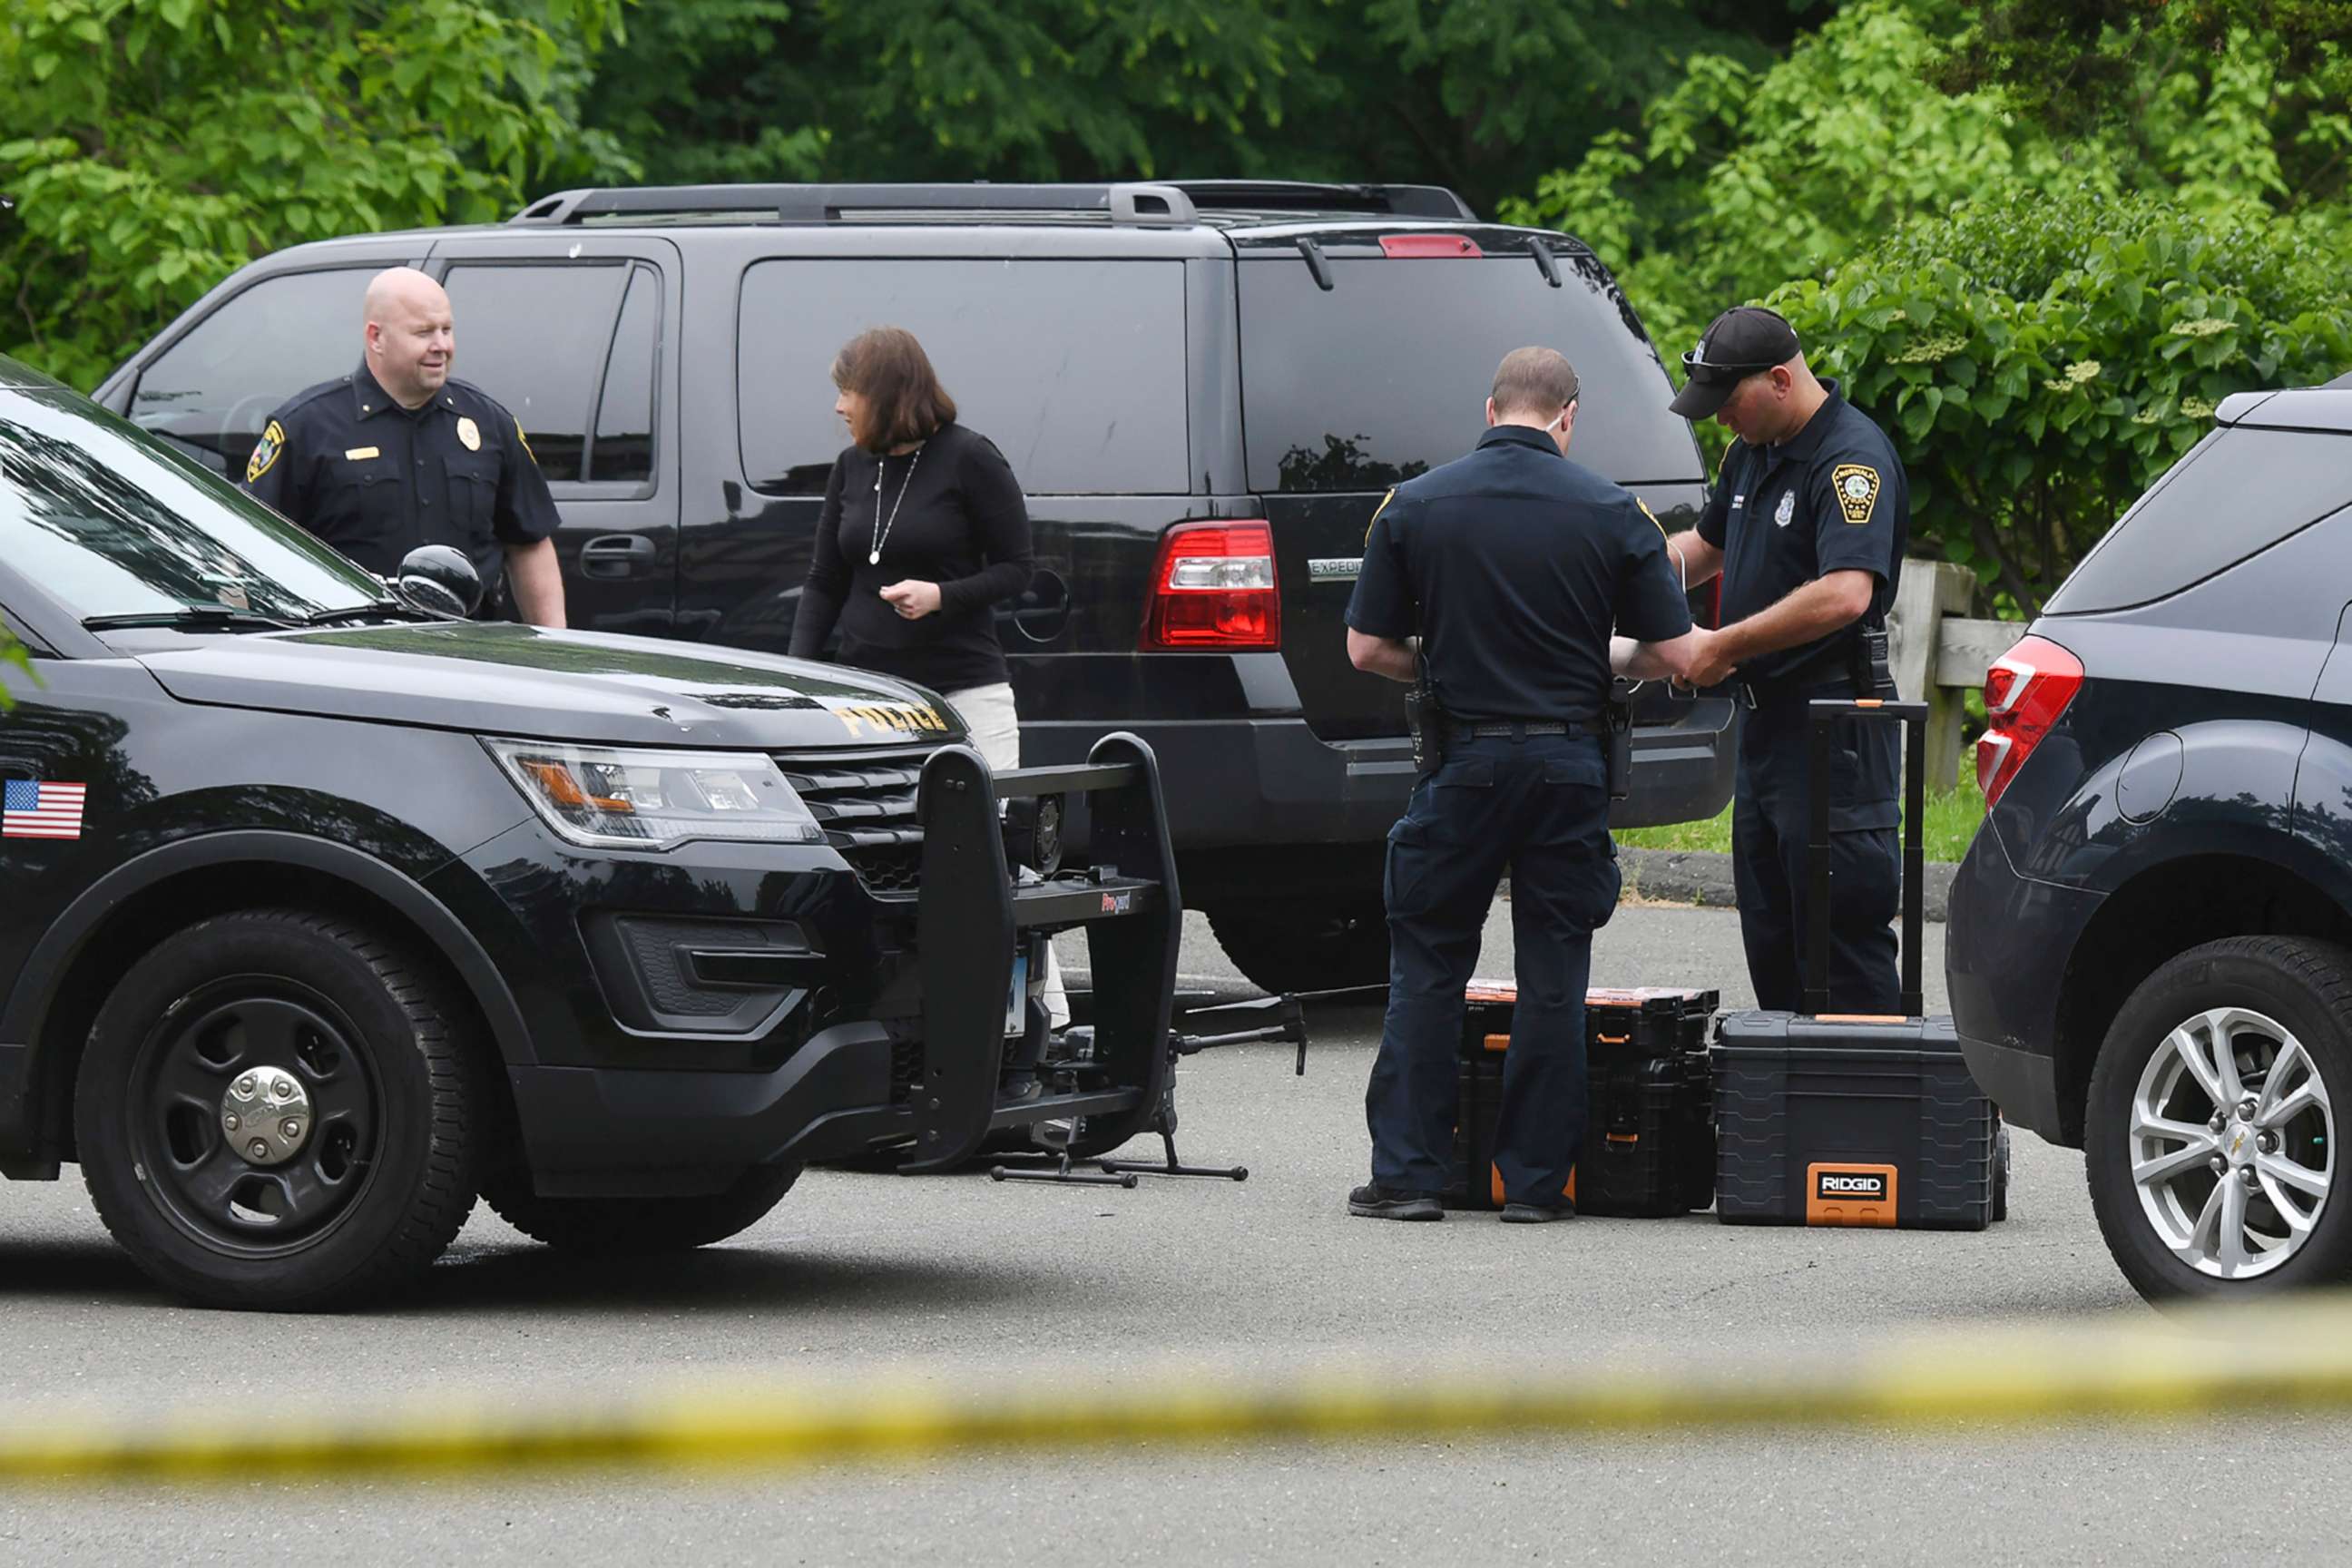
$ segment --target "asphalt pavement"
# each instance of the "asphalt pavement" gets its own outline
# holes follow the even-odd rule
[[[1561,1375],[1581,1366],[1833,1352],[1925,1329],[2147,1321],[2095,1234],[2076,1153],[2019,1140],[2010,1222],[1979,1235],[1723,1228],[1708,1215],[1507,1228],[1482,1215],[1412,1226],[1347,1218],[1343,1193],[1366,1172],[1360,1095],[1380,1022],[1374,1007],[1319,1008],[1307,1077],[1294,1078],[1287,1047],[1244,1047],[1187,1060],[1179,1090],[1187,1158],[1249,1165],[1247,1183],[1148,1181],[1134,1192],[814,1171],[763,1223],[730,1244],[653,1264],[585,1265],[538,1249],[481,1209],[415,1299],[365,1316],[275,1318],[190,1310],[156,1293],[110,1244],[77,1181],[0,1186],[0,1410],[202,1405],[227,1430],[258,1429],[289,1406],[449,1396],[493,1405],[752,1378],[905,1376],[940,1387],[1021,1373],[1043,1387],[1105,1387],[1176,1364],[1265,1375],[1303,1364],[1415,1370],[1439,1356]],[[1672,1434],[1668,1436],[1137,1448],[717,1478],[605,1473],[0,1491],[0,1563],[2141,1563],[2210,1553],[2235,1563],[2333,1558],[2352,1468],[2352,1423],[2287,1413],[2178,1424]],[[1595,984],[1695,984],[1746,1002],[1735,916],[1718,910],[1627,907],[1598,942]],[[1190,983],[1237,998],[1250,994],[1196,921],[1181,962]],[[1497,905],[1483,973],[1508,973],[1508,905]],[[1940,1004],[1941,928],[1929,930],[1930,1005]]]

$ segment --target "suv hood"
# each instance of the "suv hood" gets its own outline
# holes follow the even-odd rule
[[[172,696],[186,702],[588,743],[774,750],[961,740],[964,726],[944,701],[925,689],[882,676],[768,655],[625,636],[550,631],[510,624],[444,623],[262,635],[174,637],[171,647],[141,649],[135,656]]]

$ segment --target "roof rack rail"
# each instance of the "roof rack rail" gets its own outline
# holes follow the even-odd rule
[[[1188,226],[1197,222],[1200,208],[1244,213],[1351,214],[1476,222],[1474,211],[1453,191],[1438,186],[1327,184],[1276,181],[1175,181],[1081,184],[719,184],[573,189],[545,196],[527,206],[509,222],[535,226],[579,225],[593,218],[649,220],[725,215],[764,216],[779,223],[829,223],[867,215],[940,212],[1100,216],[1118,225]]]
[[[719,215],[765,214],[782,223],[828,223],[866,214],[931,212],[1103,215],[1118,225],[1190,226],[1198,220],[1193,204],[1177,186],[1158,183],[1001,184],[977,182],[964,184],[718,184],[577,189],[558,193],[527,205],[509,222],[529,225],[573,226],[593,218],[653,218]]]
[[[1450,188],[1430,185],[1233,180],[1171,182],[1202,208],[1251,212],[1346,213],[1454,221],[1476,221],[1476,213]]]

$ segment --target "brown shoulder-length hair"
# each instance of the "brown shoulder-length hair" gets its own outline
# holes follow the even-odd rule
[[[886,451],[894,447],[925,440],[957,416],[957,405],[941,384],[925,351],[911,331],[888,326],[871,329],[852,339],[837,353],[830,372],[837,389],[857,395],[866,403],[865,428],[852,427],[852,438],[858,446],[871,451]]]

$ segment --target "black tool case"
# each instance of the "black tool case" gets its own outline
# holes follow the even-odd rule
[[[1998,1111],[1968,1075],[1949,1018],[1921,1016],[1921,981],[1925,704],[1819,700],[1810,704],[1812,774],[1806,1013],[1751,1012],[1726,1015],[1717,1024],[1713,1060],[1717,1145],[1716,1207],[1722,1223],[1890,1226],[1976,1230],[2003,1216],[2006,1169]],[[1829,849],[1828,751],[1835,723],[1845,719],[1906,725],[1901,1016],[1832,1013],[1828,994]]]
[[[1568,1194],[1586,1215],[1658,1217],[1705,1208],[1712,1199],[1715,1158],[1709,1109],[1706,1028],[1719,997],[1716,992],[1652,989],[1589,993],[1587,1005],[1588,1130]],[[1493,1165],[1505,1058],[1513,1005],[1511,987],[1481,983],[1471,990],[1459,1068],[1459,1105],[1448,1205],[1472,1209],[1499,1209],[1504,1198]]]

